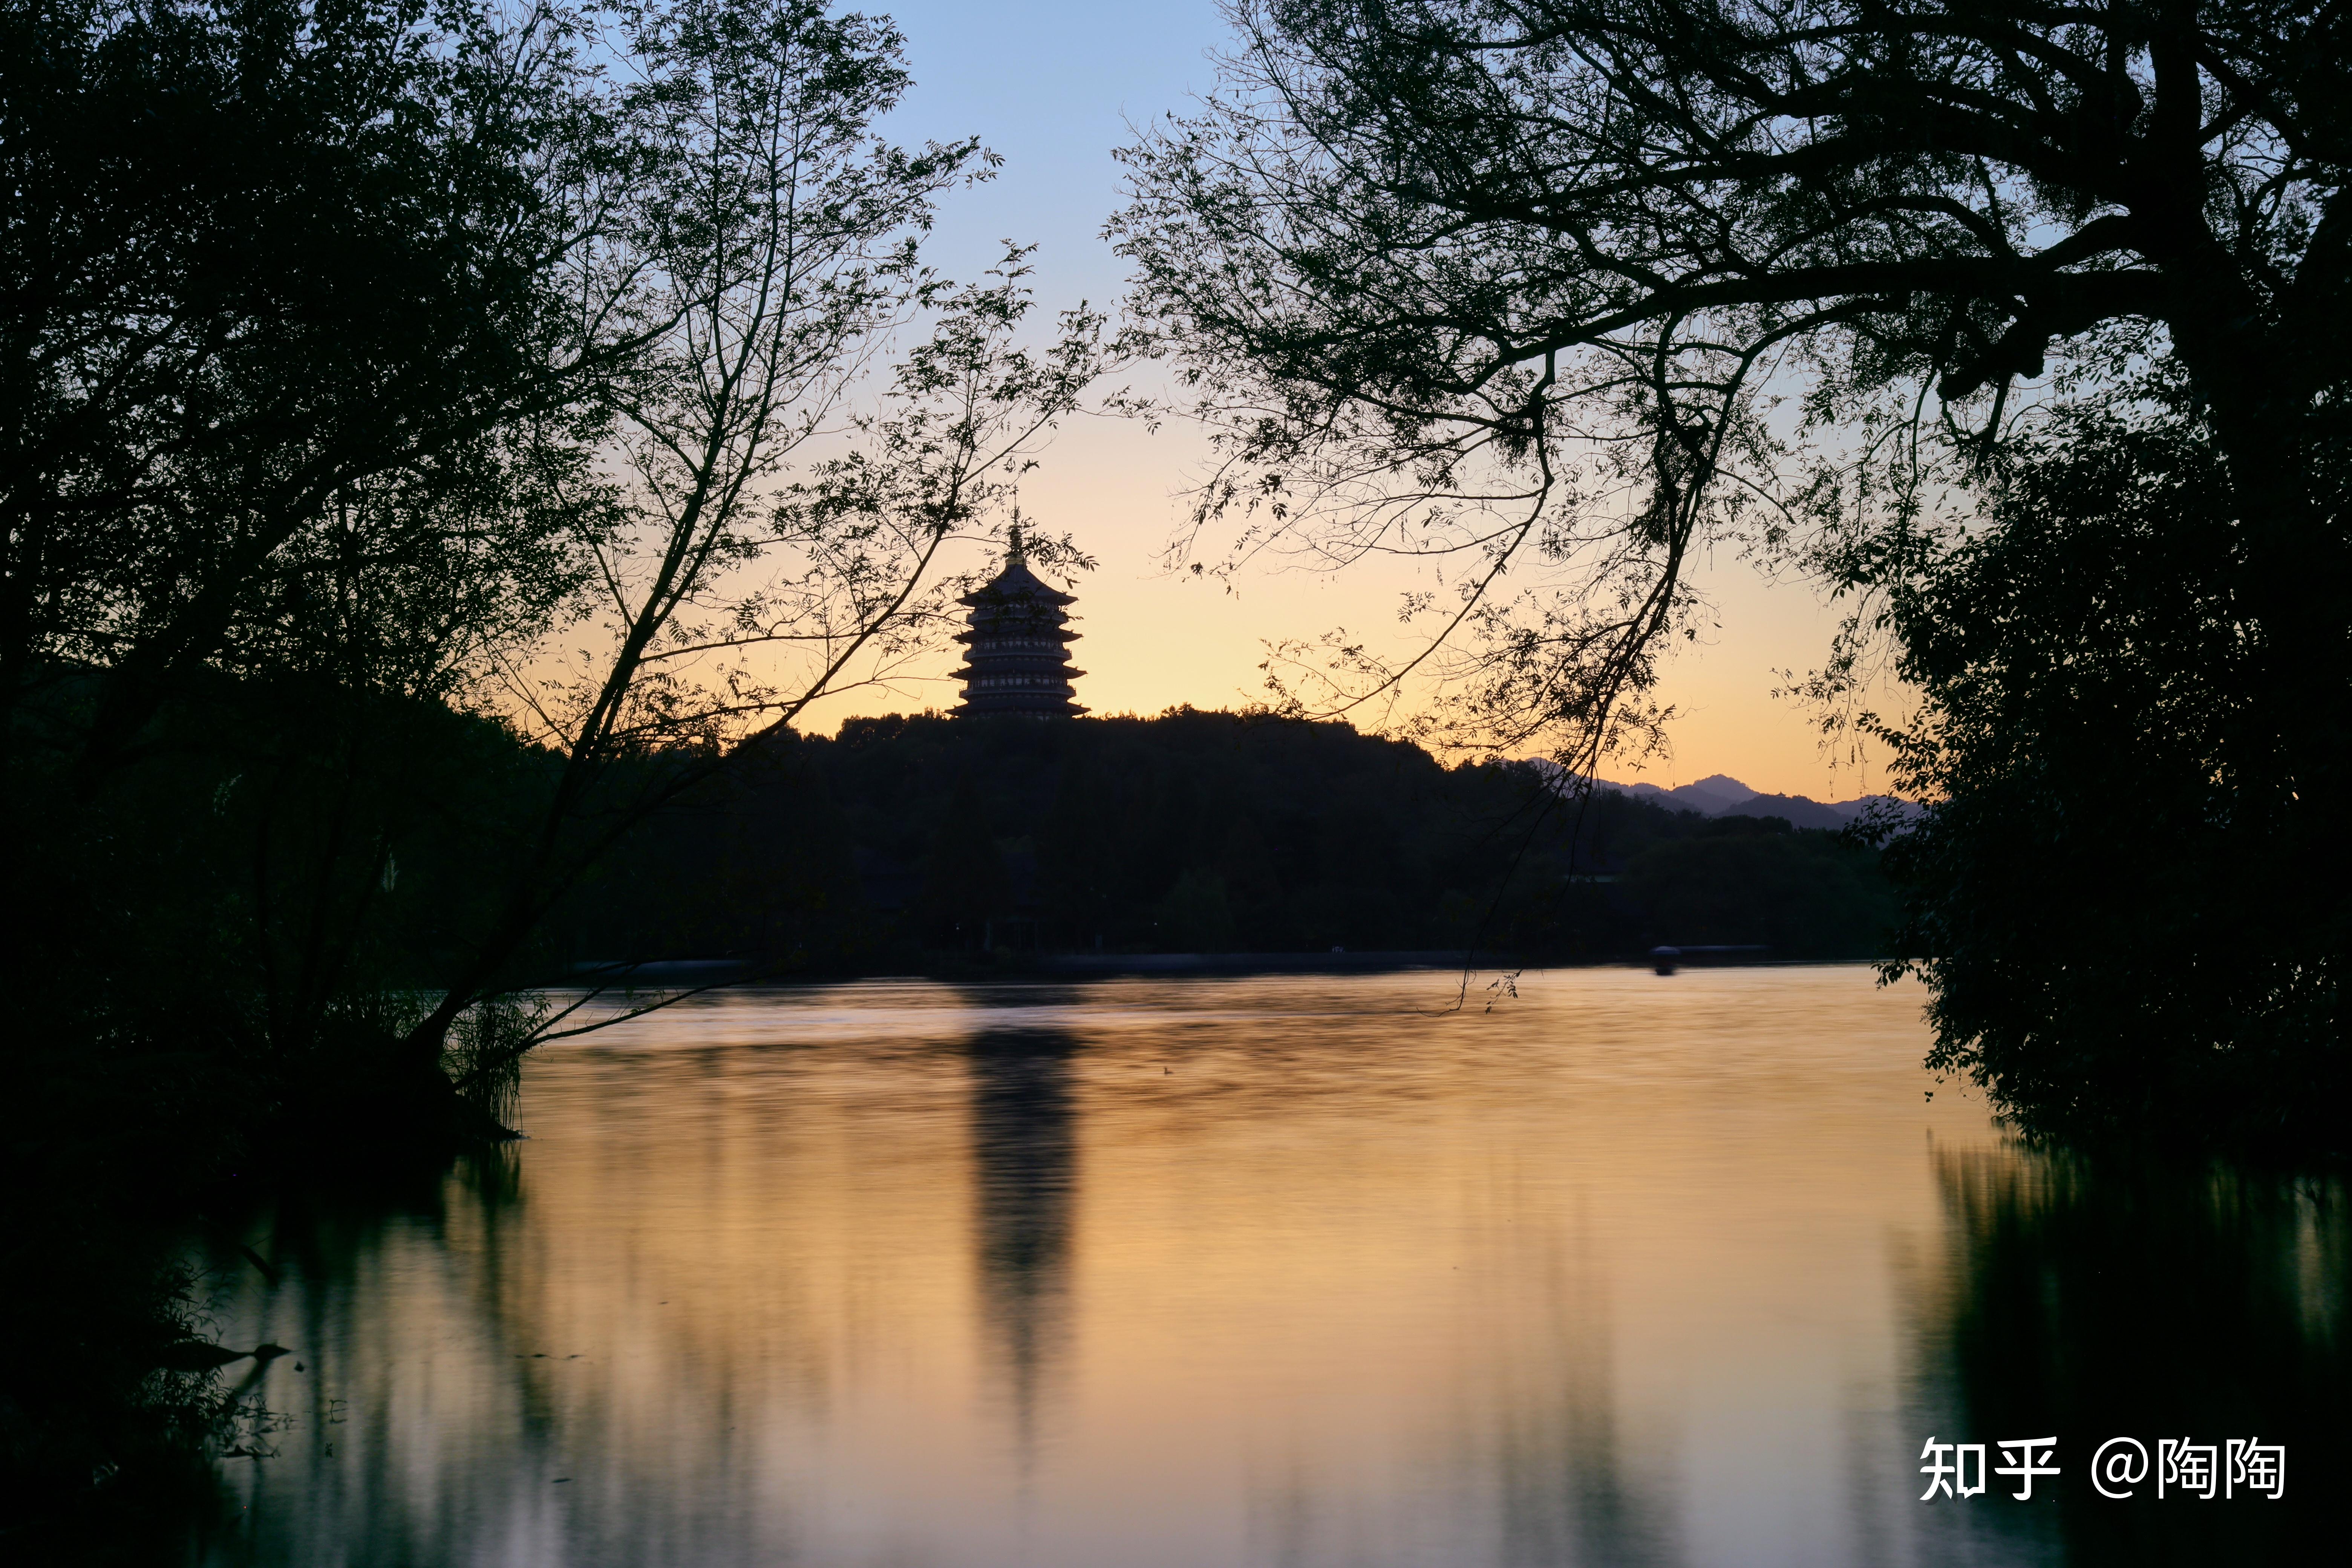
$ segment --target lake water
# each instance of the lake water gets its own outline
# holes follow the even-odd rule
[[[292,1202],[252,1230],[281,1283],[219,1257],[219,1337],[292,1350],[250,1382],[275,1415],[263,1458],[223,1462],[235,1521],[199,1550],[223,1565],[814,1565],[817,1568],[1476,1568],[1511,1564],[1864,1564],[2292,1560],[2343,1526],[2346,1221],[2340,1188],[2200,1171],[2102,1171],[2027,1154],[2002,1141],[1978,1097],[1922,1072],[1921,991],[1835,967],[1528,973],[1509,996],[1428,973],[952,987],[915,982],[719,994],[542,1052],[528,1064],[520,1114],[530,1141],[401,1205]],[[2114,1436],[2285,1444],[2285,1496],[2099,1498],[2092,1451]],[[2057,1477],[1923,1504],[1922,1446],[2055,1436]]]

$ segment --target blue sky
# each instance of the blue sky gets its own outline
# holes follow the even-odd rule
[[[1007,162],[991,186],[953,199],[943,213],[935,255],[944,268],[970,270],[992,259],[998,241],[1010,237],[1039,244],[1040,296],[1057,303],[1115,299],[1120,285],[1119,265],[1098,232],[1119,199],[1119,172],[1111,150],[1128,138],[1127,126],[1183,107],[1189,95],[1214,84],[1209,52],[1226,34],[1215,6],[1197,0],[1148,5],[1076,5],[1033,2],[991,5],[922,3],[880,5],[904,31],[918,88],[887,127],[904,139],[978,134]]]

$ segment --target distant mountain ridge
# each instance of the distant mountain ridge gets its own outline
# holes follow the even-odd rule
[[[1596,781],[1601,787],[1675,809],[1695,811],[1708,817],[1734,816],[1780,817],[1801,828],[1843,829],[1870,807],[1885,802],[1907,817],[1917,811],[1916,804],[1883,795],[1866,795],[1843,802],[1822,803],[1802,795],[1764,795],[1728,776],[1720,773],[1669,789],[1644,782],[1628,784],[1604,780]]]

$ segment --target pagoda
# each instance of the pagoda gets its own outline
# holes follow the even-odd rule
[[[954,639],[966,645],[966,664],[952,676],[963,682],[963,700],[952,712],[959,717],[1005,715],[1039,719],[1076,716],[1087,710],[1075,702],[1074,679],[1086,672],[1070,667],[1068,645],[1079,635],[1068,629],[1066,609],[1075,597],[1054,589],[1028,570],[1018,522],[1012,527],[1004,569],[992,580],[959,602],[970,607],[968,628]]]

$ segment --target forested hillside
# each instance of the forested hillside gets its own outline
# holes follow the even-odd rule
[[[1618,957],[1658,943],[1762,943],[1777,957],[1861,957],[1877,954],[1893,904],[1873,852],[1774,817],[1704,817],[1605,791],[1581,807],[1547,789],[1537,770],[1508,763],[1447,768],[1419,748],[1336,725],[1181,709],[1160,716],[1042,723],[904,717],[851,721],[837,736],[777,743],[720,786],[668,812],[581,894],[559,929],[570,962],[736,956],[803,972],[920,963],[925,954],[1039,951],[1298,952],[1475,948],[1541,961]]]

